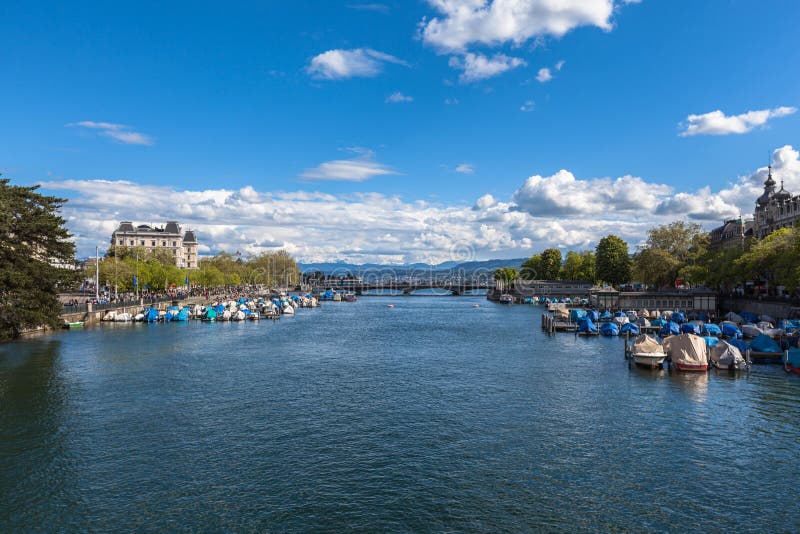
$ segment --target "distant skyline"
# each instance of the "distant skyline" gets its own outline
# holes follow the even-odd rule
[[[46,192],[69,198],[64,214],[82,257],[106,246],[120,220],[151,223],[175,220],[198,233],[202,254],[223,251],[253,253],[284,248],[304,262],[401,263],[524,257],[550,246],[576,250],[591,249],[602,235],[615,232],[635,247],[653,225],[684,218],[709,229],[738,214],[750,216],[771,161],[775,179],[800,194],[800,70],[800,39],[796,30],[800,4],[789,0],[709,2],[634,0],[438,0],[368,2],[324,0],[300,3],[262,2],[78,3],[39,2],[4,6],[0,12],[0,61],[3,128],[0,132],[0,172],[17,184],[42,184]]]

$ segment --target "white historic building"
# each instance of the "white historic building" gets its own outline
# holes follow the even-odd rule
[[[170,251],[175,259],[175,265],[180,268],[198,269],[198,243],[194,232],[190,230],[183,233],[179,224],[175,221],[168,221],[164,227],[151,226],[144,224],[136,226],[130,221],[123,221],[112,234],[111,241],[112,248],[117,247],[141,247],[148,251],[162,249]]]

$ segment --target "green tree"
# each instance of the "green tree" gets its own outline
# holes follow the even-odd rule
[[[597,278],[595,273],[596,263],[596,257],[594,251],[585,251],[581,253],[581,265],[575,279],[578,280],[582,280],[591,282],[595,282]]]
[[[533,255],[521,265],[520,272],[521,278],[525,280],[534,280],[542,278],[541,274],[542,260],[540,253]]]
[[[687,223],[683,221],[676,221],[666,225],[661,225],[650,229],[648,233],[647,248],[664,250],[679,262],[686,263],[698,245],[698,236],[708,236],[697,223]]]
[[[560,278],[566,280],[578,280],[580,275],[581,270],[583,263],[583,259],[580,253],[571,250],[567,252],[561,272]]]
[[[25,329],[43,326],[58,326],[62,306],[58,298],[59,289],[77,281],[78,271],[68,268],[75,265],[74,247],[59,211],[66,200],[37,193],[38,186],[28,187],[10,185],[8,179],[0,179],[0,340],[15,338]]]
[[[495,280],[502,281],[505,287],[509,287],[513,282],[519,278],[519,272],[516,268],[504,267],[503,268],[499,268],[494,271],[494,276]]]
[[[673,257],[673,255],[666,251],[658,248],[647,248],[635,255],[633,262],[633,276],[639,281],[647,285],[669,285],[674,281],[681,266],[680,262]]]
[[[540,275],[543,280],[555,280],[559,278],[562,265],[562,256],[561,251],[555,248],[548,248],[541,253],[541,268]]]
[[[782,228],[772,233],[763,239],[755,243],[749,250],[736,260],[736,264],[740,268],[740,272],[746,279],[755,280],[763,280],[772,286],[784,285],[792,290],[798,287],[800,280],[798,276],[798,260],[800,260],[800,232],[796,229]]]
[[[596,277],[604,281],[613,285],[618,285],[630,281],[631,273],[631,261],[628,252],[628,247],[627,243],[616,235],[609,235],[602,238],[599,242],[596,248]]]

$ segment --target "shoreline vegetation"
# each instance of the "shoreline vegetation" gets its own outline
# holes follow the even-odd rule
[[[800,228],[781,228],[762,239],[748,238],[742,241],[741,246],[717,248],[711,246],[709,233],[696,224],[678,221],[651,228],[644,244],[631,254],[625,241],[612,234],[601,239],[593,251],[568,251],[563,259],[561,249],[548,248],[525,261],[519,268],[501,268],[494,271],[494,278],[507,286],[528,280],[580,280],[596,284],[643,289],[706,287],[722,294],[730,294],[797,298],[800,285]]]
[[[709,234],[696,223],[676,222],[651,228],[646,241],[631,254],[628,243],[621,237],[611,234],[601,238],[593,250],[567,251],[565,258],[559,248],[548,248],[524,261],[519,268],[505,267],[481,274],[505,286],[528,280],[581,280],[597,284],[643,289],[707,287],[722,294],[760,295],[796,298],[800,280],[800,228],[782,228],[762,239],[746,238],[737,247],[711,248]],[[77,288],[81,274],[75,260],[75,245],[59,212],[67,200],[38,194],[37,187],[11,186],[8,179],[0,179],[0,252],[0,341],[16,338],[22,331],[44,327],[57,327],[63,308],[59,293]],[[148,252],[141,247],[111,247],[96,266],[106,299],[167,293],[181,290],[215,291],[219,288],[240,286],[295,287],[306,281],[326,282],[325,273],[302,273],[296,261],[285,249],[246,257],[225,252],[200,259],[198,270],[179,269],[167,251]],[[95,277],[93,273],[85,273],[84,282]]]

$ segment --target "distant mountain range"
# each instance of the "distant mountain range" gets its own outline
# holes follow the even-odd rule
[[[507,267],[519,268],[528,258],[518,258],[516,259],[497,259],[465,262],[451,261],[435,264],[418,263],[398,265],[372,264],[353,264],[345,262],[297,263],[302,273],[308,273],[318,271],[327,275],[332,274],[340,275],[351,274],[355,275],[366,272],[376,273],[389,272],[401,275],[409,273],[432,272],[436,273],[451,272],[463,272],[467,274],[477,271],[493,271],[498,268]]]

